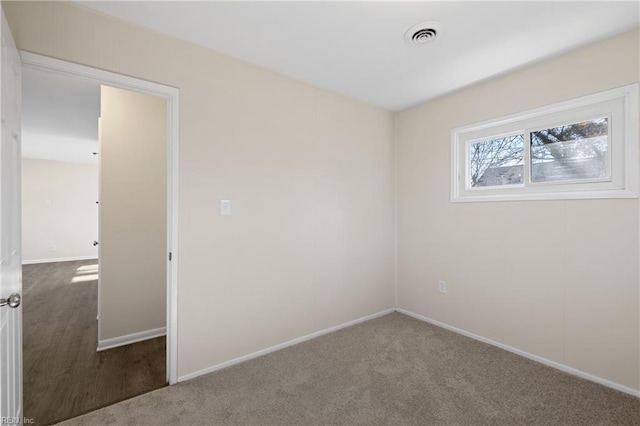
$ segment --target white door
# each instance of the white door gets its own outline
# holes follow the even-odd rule
[[[3,11],[0,26],[1,51],[0,68],[0,116],[1,120],[0,147],[0,306],[0,335],[0,423],[22,423],[23,410],[22,403],[22,309],[19,305],[22,285],[21,252],[21,189],[20,176],[21,172],[20,133],[21,62]]]

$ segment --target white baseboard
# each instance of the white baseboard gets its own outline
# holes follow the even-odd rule
[[[475,334],[415,313],[399,308],[396,311],[414,318],[437,326],[473,339],[492,345],[513,353],[567,373],[637,397],[640,398],[640,391],[588,373],[574,368],[524,351]]]
[[[103,340],[99,340],[98,344],[97,351],[102,351],[138,342],[166,335],[166,327],[162,327],[155,329],[149,330],[113,338]]]
[[[234,365],[239,364],[264,355],[301,343],[315,338],[324,335],[370,320],[395,312],[396,308],[392,308],[351,321],[313,333],[273,346],[215,365],[178,377],[178,382],[189,380],[199,376],[217,371]]]
[[[74,257],[54,258],[41,259],[27,260],[23,260],[22,263],[23,265],[32,264],[48,263],[61,262],[71,261],[90,260],[98,260],[98,256],[78,256]]]

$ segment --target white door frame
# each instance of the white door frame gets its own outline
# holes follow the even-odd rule
[[[177,251],[178,233],[178,160],[179,128],[179,89],[127,76],[27,52],[21,50],[23,68],[29,68],[60,75],[70,76],[82,80],[148,94],[166,99],[167,103],[167,241],[167,316],[166,342],[167,380],[171,385],[177,383],[177,300],[178,278],[178,255]],[[171,260],[168,259],[171,252]]]

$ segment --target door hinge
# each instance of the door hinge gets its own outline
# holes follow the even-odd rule
[[[169,252],[169,255],[168,258],[170,262],[172,259],[172,252]]]

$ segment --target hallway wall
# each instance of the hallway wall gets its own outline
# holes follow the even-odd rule
[[[98,238],[98,207],[95,203],[98,199],[98,169],[95,165],[22,158],[22,201],[23,263],[36,263],[57,260],[87,258],[98,258],[97,248],[91,243]]]

